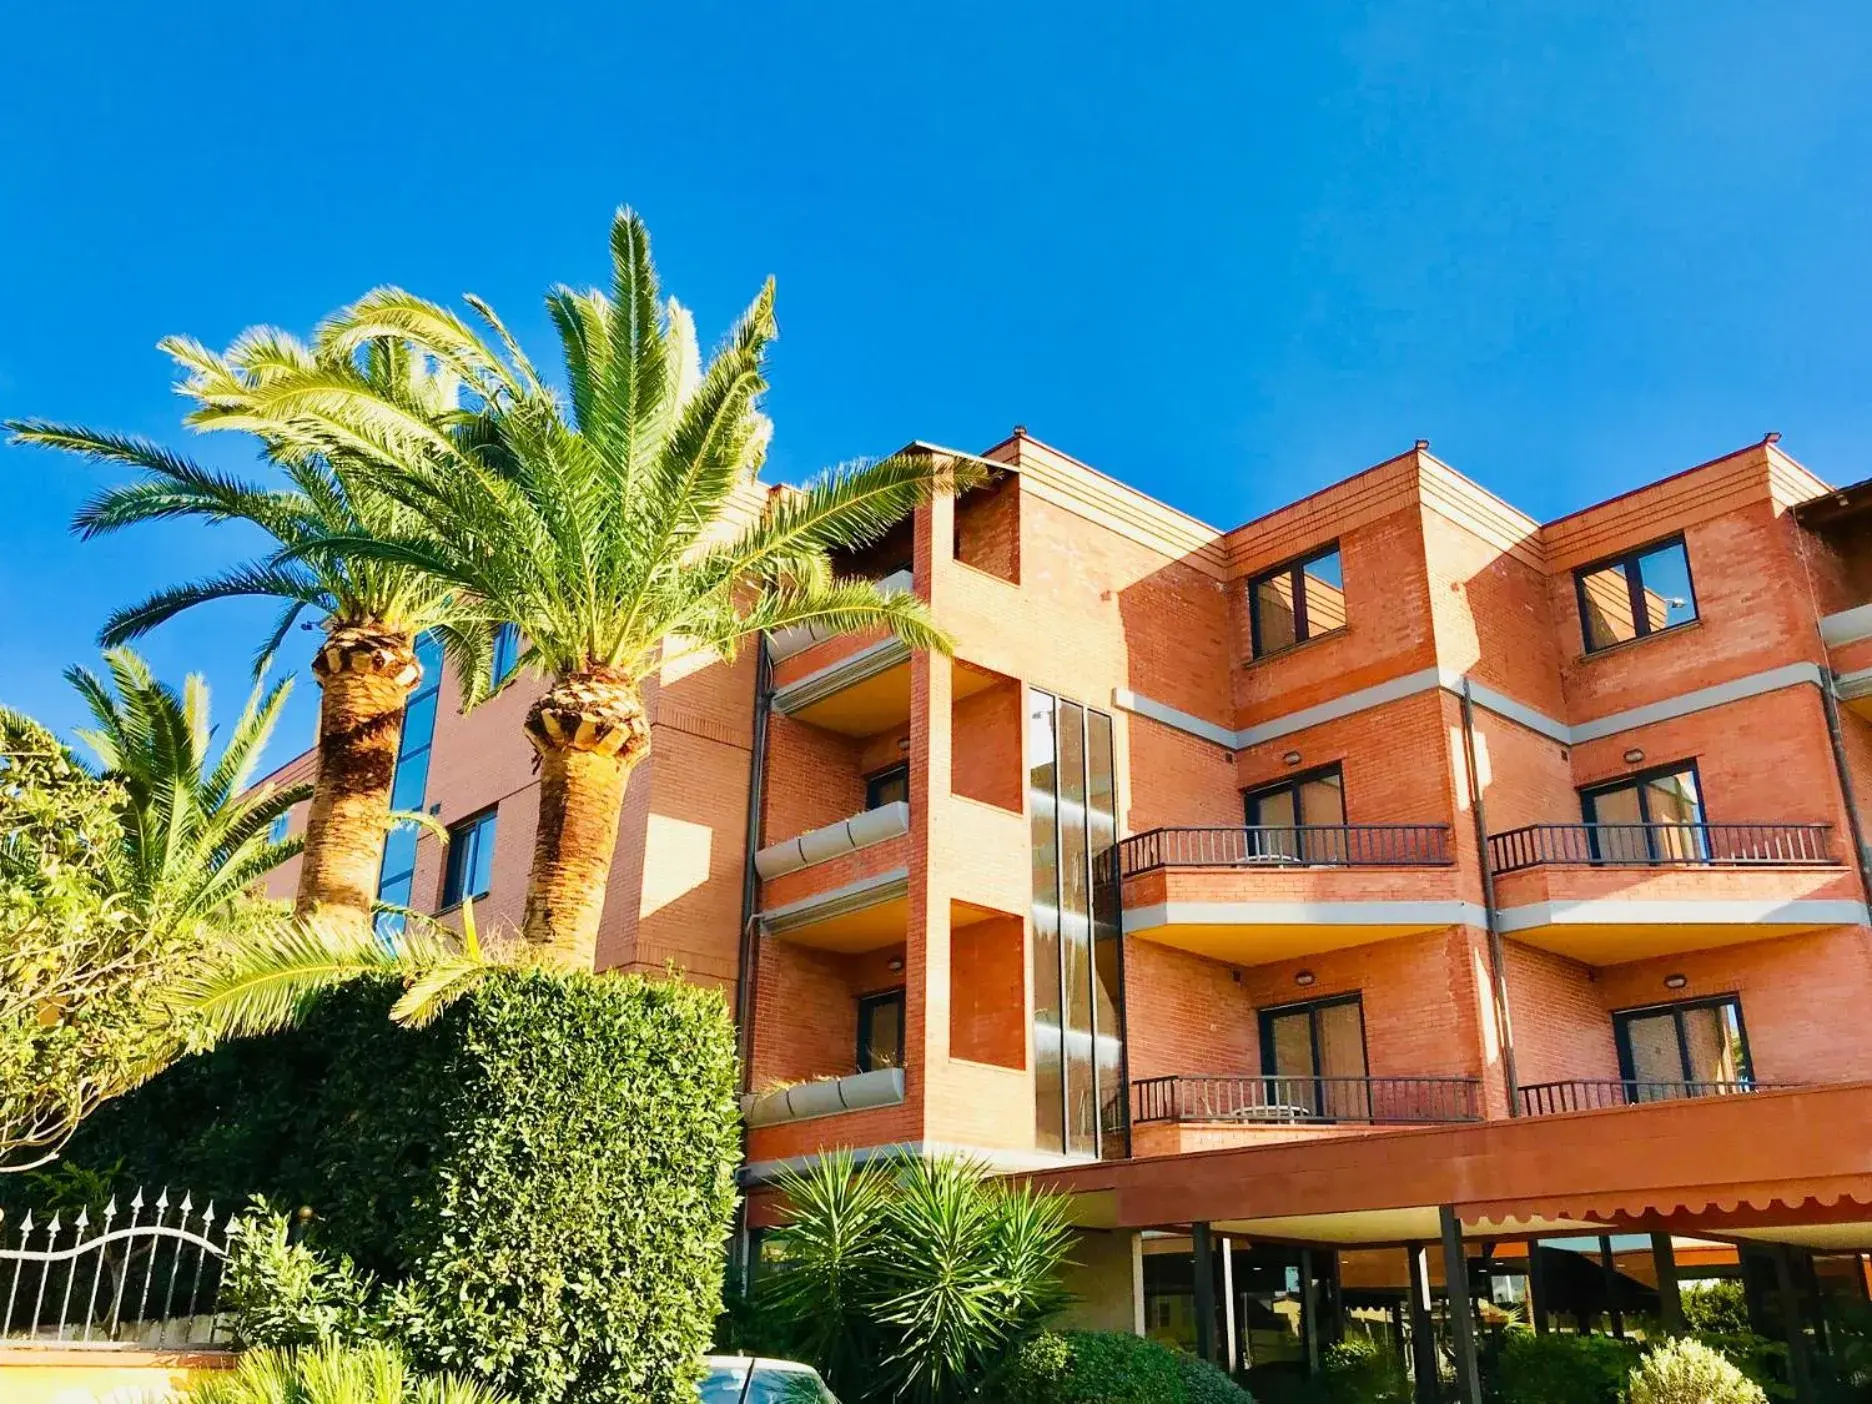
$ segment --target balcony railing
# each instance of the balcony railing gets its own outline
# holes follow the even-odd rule
[[[1447,824],[1367,824],[1281,827],[1172,827],[1148,831],[1123,840],[1118,846],[1121,877],[1165,867],[1442,866],[1452,863]]]
[[[1489,836],[1490,862],[1497,874],[1548,864],[1577,864],[1607,866],[1832,865],[1828,824],[1767,823],[1535,824]]]
[[[1174,1075],[1140,1080],[1133,1082],[1133,1121],[1139,1124],[1155,1122],[1230,1122],[1259,1125],[1342,1123],[1382,1125],[1470,1122],[1481,1119],[1479,1079],[1459,1077],[1375,1077],[1219,1076]]]
[[[1670,1081],[1620,1080],[1582,1080],[1576,1079],[1524,1085],[1520,1090],[1523,1111],[1529,1115],[1595,1110],[1665,1101],[1747,1094],[1792,1084],[1765,1084],[1751,1080]]]

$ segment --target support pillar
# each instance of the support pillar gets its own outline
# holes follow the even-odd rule
[[[1406,1249],[1410,1291],[1408,1303],[1411,1338],[1410,1342],[1414,1378],[1414,1397],[1418,1404],[1440,1404],[1441,1395],[1435,1342],[1430,1312],[1430,1281],[1424,1244],[1411,1244]]]
[[[1661,1326],[1667,1336],[1683,1335],[1685,1326],[1672,1238],[1670,1233],[1654,1233],[1650,1235],[1659,1292]]]
[[[1193,1269],[1194,1273],[1194,1308],[1196,1320],[1196,1353],[1200,1359],[1214,1363],[1216,1343],[1215,1260],[1210,1226],[1206,1221],[1192,1224]]]
[[[1548,1288],[1544,1271],[1545,1260],[1540,1242],[1536,1239],[1528,1242],[1528,1289],[1533,1330],[1537,1334],[1546,1334],[1550,1328],[1550,1313],[1548,1307]]]
[[[1302,1248],[1299,1255],[1299,1269],[1301,1284],[1301,1313],[1300,1320],[1308,1377],[1318,1377],[1321,1368],[1319,1298],[1314,1279],[1315,1260],[1312,1249]]]
[[[1796,1290],[1791,1248],[1777,1243],[1771,1250],[1775,1274],[1780,1322],[1788,1350],[1789,1379],[1797,1404],[1812,1404],[1816,1397],[1808,1346],[1802,1315],[1800,1298]]]
[[[1598,1239],[1602,1263],[1602,1276],[1612,1337],[1623,1339],[1625,1334],[1623,1316],[1618,1299],[1618,1277],[1610,1236],[1603,1235]]]
[[[1451,1329],[1458,1401],[1462,1404],[1483,1404],[1477,1350],[1474,1308],[1470,1293],[1466,1251],[1460,1222],[1453,1207],[1445,1204],[1439,1210],[1449,1320]]]
[[[1233,1376],[1239,1359],[1238,1348],[1238,1334],[1233,1269],[1233,1248],[1230,1240],[1226,1236],[1220,1239],[1222,1287],[1223,1344],[1224,1352],[1222,1363],[1224,1370]]]

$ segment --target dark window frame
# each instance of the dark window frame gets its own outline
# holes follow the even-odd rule
[[[1339,556],[1342,582],[1344,575],[1343,557],[1339,540],[1330,543],[1250,577],[1247,584],[1251,631],[1251,654],[1255,660],[1276,656],[1300,645],[1341,631],[1348,626],[1342,624],[1316,632],[1311,631],[1305,589],[1305,567],[1329,556]],[[1263,647],[1259,587],[1283,575],[1290,575],[1294,601],[1294,641],[1271,649]]]
[[[1661,1002],[1612,1011],[1611,1015],[1621,1080],[1628,1084],[1637,1083],[1628,1027],[1633,1019],[1672,1014],[1678,1047],[1679,1065],[1685,1084],[1701,1085],[1690,1077],[1690,1058],[1683,1017],[1685,1011],[1729,1006],[1733,1008],[1739,1045],[1738,1085],[1753,1086],[1756,1081],[1750,1044],[1740,993],[1732,991],[1721,994]]]
[[[1293,807],[1296,827],[1309,827],[1311,823],[1303,811],[1302,789],[1306,784],[1333,775],[1338,776],[1341,814],[1339,825],[1347,824],[1345,797],[1344,761],[1336,761],[1293,774],[1275,782],[1244,789],[1242,795],[1244,825],[1250,828],[1266,827],[1255,822],[1255,805],[1263,798],[1290,791],[1293,796]]]
[[[1359,1018],[1361,1062],[1366,1080],[1370,1079],[1369,1037],[1363,1009],[1362,990],[1353,991],[1260,1007],[1256,1009],[1258,1040],[1263,1080],[1301,1076],[1279,1072],[1275,1066],[1274,1020],[1302,1013],[1308,1013],[1309,1051],[1314,1080],[1312,1112],[1317,1117],[1326,1118],[1326,1088],[1320,1083],[1321,1049],[1319,1013],[1325,1009],[1349,1005],[1356,1007]]]
[[[492,890],[491,859],[487,890],[479,892],[463,892],[462,886],[466,880],[463,871],[465,845],[460,841],[490,823],[494,824],[498,842],[498,804],[470,814],[447,827],[449,838],[444,855],[440,910],[446,911],[459,906],[466,900],[479,901],[490,895]]]
[[[1627,789],[1636,790],[1641,824],[1661,823],[1651,818],[1647,782],[1658,778],[1688,772],[1696,789],[1699,817],[1695,824],[1683,827],[1698,830],[1703,862],[1707,862],[1712,849],[1708,828],[1710,823],[1705,791],[1696,757],[1651,766],[1610,779],[1579,787],[1577,791],[1581,805],[1582,819],[1587,828],[1591,862],[1606,862],[1599,840],[1596,802],[1600,796]],[[1647,857],[1653,865],[1665,862],[1658,852],[1656,835],[1647,827],[1645,837]]]
[[[864,808],[868,811],[895,801],[886,801],[878,799],[878,791],[884,785],[901,776],[904,784],[904,801],[908,802],[909,780],[909,762],[905,760],[866,775],[864,779],[866,791]]]
[[[1684,628],[1701,620],[1700,603],[1685,535],[1680,532],[1578,567],[1574,571],[1575,593],[1584,650],[1588,656]],[[1642,557],[1674,544],[1682,553],[1691,612],[1688,619],[1655,630],[1650,626],[1639,563]],[[1634,638],[1597,645],[1593,643],[1589,626],[1585,583],[1588,577],[1618,566],[1624,576],[1633,619]]]
[[[861,1073],[892,1067],[903,1068],[906,1052],[906,987],[902,985],[860,996],[856,1000],[856,1037],[854,1067]],[[867,1038],[869,1021],[875,1010],[894,1005],[898,1013],[898,1029],[897,1062],[868,1066],[871,1039]]]

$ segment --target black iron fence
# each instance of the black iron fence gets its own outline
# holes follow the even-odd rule
[[[1607,866],[1794,865],[1832,865],[1828,824],[1743,823],[1656,823],[1652,824],[1534,824],[1489,836],[1490,862],[1497,874],[1547,864],[1583,864]]]
[[[1154,829],[1125,839],[1118,846],[1120,873],[1123,877],[1160,867],[1406,866],[1443,866],[1453,862],[1447,824],[1366,824],[1271,827],[1174,827]]]
[[[1695,1098],[1749,1094],[1785,1084],[1764,1084],[1750,1080],[1669,1081],[1574,1079],[1523,1085],[1520,1090],[1523,1111],[1530,1115],[1593,1110]]]
[[[1469,1122],[1481,1119],[1479,1079],[1462,1077],[1330,1077],[1171,1075],[1133,1082],[1133,1122],[1231,1122],[1254,1124],[1351,1123],[1358,1124],[1424,1124]]]
[[[26,1212],[16,1222],[0,1224],[0,1343],[113,1342],[154,1347],[214,1344],[219,1330],[216,1308],[228,1245],[241,1221],[230,1215],[218,1223],[212,1202],[198,1212],[189,1194],[174,1202],[166,1190],[148,1202],[140,1189],[121,1211],[115,1197],[94,1215],[88,1207],[38,1217]]]

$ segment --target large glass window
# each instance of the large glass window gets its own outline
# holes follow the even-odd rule
[[[902,1066],[904,1061],[905,990],[900,988],[859,998],[857,1006],[857,1068],[862,1072]]]
[[[1291,777],[1243,794],[1249,856],[1322,863],[1345,862],[1348,856],[1342,768],[1337,764]]]
[[[1362,1007],[1359,995],[1351,995],[1260,1010],[1260,1030],[1265,1100],[1270,1111],[1292,1111],[1295,1115],[1354,1120],[1370,1119],[1370,1106]]]
[[[1121,974],[1116,899],[1105,857],[1117,838],[1111,718],[1030,689],[1028,721],[1029,797],[1033,874],[1033,942],[1036,1144],[1042,1150],[1094,1155],[1104,1148],[1100,1128],[1121,1127],[1123,1102]]]
[[[1581,790],[1582,814],[1590,829],[1590,849],[1593,861],[1618,864],[1705,862],[1709,852],[1697,772],[1693,763],[1680,763],[1633,774],[1614,782]]]
[[[1589,653],[1695,621],[1698,615],[1684,540],[1680,538],[1639,549],[1575,572],[1576,591],[1586,649]]]
[[[506,680],[517,668],[520,652],[520,632],[518,626],[512,623],[506,623],[499,626],[494,635],[492,647],[491,674],[493,684],[497,686]]]
[[[1753,1079],[1739,999],[1726,995],[1715,999],[1683,1002],[1617,1013],[1613,1017],[1621,1071],[1630,1100],[1647,1101],[1713,1094],[1748,1087]]]
[[[491,890],[492,864],[495,850],[497,811],[489,810],[450,827],[442,899],[443,907],[454,906],[465,900],[478,900],[487,896]]]
[[[1346,613],[1340,553],[1336,544],[1253,578],[1248,584],[1253,656],[1262,657],[1346,626]]]
[[[391,810],[415,813],[423,807],[441,682],[442,652],[439,642],[427,633],[418,637],[414,650],[423,675],[406,704],[398,756],[392,783]],[[393,827],[385,840],[377,900],[393,907],[411,906],[419,829],[407,821]],[[400,912],[384,912],[376,918],[378,936],[387,939],[400,934],[406,921]]]

